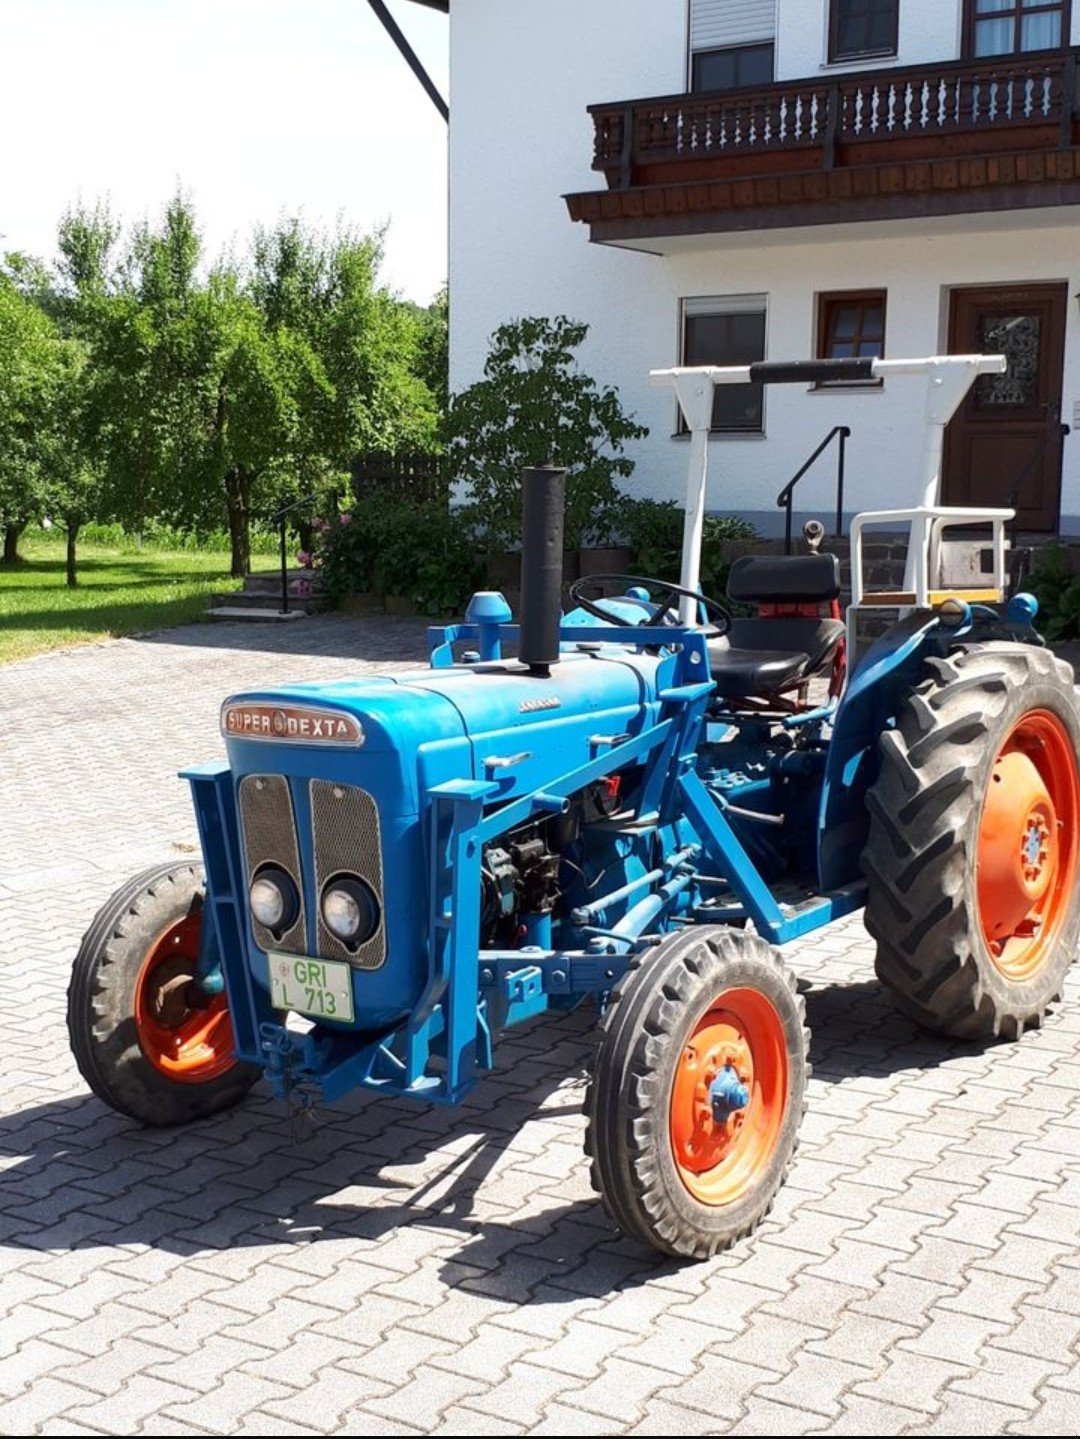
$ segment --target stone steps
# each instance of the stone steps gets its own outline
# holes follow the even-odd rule
[[[309,617],[313,612],[305,609],[291,609],[286,614],[278,609],[263,607],[252,607],[237,605],[220,606],[212,605],[207,612],[207,619],[216,622],[266,623],[285,623]]]
[[[247,575],[242,591],[212,594],[207,614],[211,620],[241,620],[249,622],[273,622],[319,613],[328,608],[319,570],[294,569],[287,572],[289,612],[282,612],[281,581],[280,571],[268,571]]]

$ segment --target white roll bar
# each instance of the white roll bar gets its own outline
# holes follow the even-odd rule
[[[905,359],[871,359],[776,362],[764,361],[742,366],[677,367],[649,372],[652,384],[673,388],[690,434],[690,446],[680,584],[687,590],[699,591],[703,524],[707,500],[708,444],[714,393],[716,385],[756,383],[815,383],[919,375],[927,376],[924,416],[925,431],[915,509],[904,513],[911,523],[905,590],[915,590],[915,557],[929,549],[933,510],[938,506],[945,428],[979,374],[1004,374],[1008,364],[1004,355],[950,355]],[[684,598],[680,605],[680,621],[687,626],[695,623],[696,607],[692,599]]]

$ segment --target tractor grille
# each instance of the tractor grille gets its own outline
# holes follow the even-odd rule
[[[260,867],[270,862],[287,872],[295,884],[301,901],[298,916],[292,927],[278,938],[251,915],[252,928],[256,943],[263,950],[275,950],[302,955],[306,953],[306,929],[302,879],[295,822],[288,780],[279,775],[247,775],[239,783],[239,800],[248,884]]]
[[[368,793],[360,789],[322,780],[311,780],[310,792],[315,859],[315,893],[321,895],[325,882],[338,875],[354,875],[371,887],[381,912],[375,934],[355,951],[348,949],[324,925],[320,909],[317,917],[318,953],[320,957],[342,959],[359,968],[376,969],[386,960],[385,924],[383,917],[383,881],[379,819],[376,804]]]

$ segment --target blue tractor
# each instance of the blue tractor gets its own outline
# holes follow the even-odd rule
[[[861,907],[877,947],[877,973],[917,1022],[971,1040],[1020,1035],[1059,996],[1079,935],[1080,727],[1071,671],[1041,644],[1031,597],[1006,593],[1006,510],[974,512],[936,504],[943,428],[977,374],[1002,370],[1001,356],[900,361],[806,362],[656,373],[676,393],[691,433],[682,584],[620,576],[615,598],[579,581],[561,614],[562,472],[549,467],[525,472],[521,625],[498,594],[475,595],[463,623],[431,631],[430,669],[352,681],[295,685],[229,697],[221,710],[226,760],[190,770],[203,865],[168,865],[134,877],[98,912],[75,961],[68,1002],[71,1045],[87,1084],[115,1109],[151,1125],[183,1123],[239,1103],[259,1076],[292,1102],[333,1101],[354,1088],[455,1105],[495,1063],[496,1042],[507,1027],[595,999],[601,1015],[585,1111],[593,1177],[613,1222],[667,1255],[707,1257],[747,1234],[768,1210],[794,1152],[806,1094],[809,1037],[795,973],[800,939]],[[839,562],[827,553],[742,557],[732,566],[727,603],[701,594],[698,581],[711,404],[716,384],[865,378],[924,375],[928,440],[913,508],[858,516],[852,526],[852,610],[841,620]],[[863,586],[862,532],[884,522],[911,530],[905,589],[880,596]],[[950,526],[990,525],[986,572],[949,583]],[[854,665],[855,618],[876,602],[902,614]]]

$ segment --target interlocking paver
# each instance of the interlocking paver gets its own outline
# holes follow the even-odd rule
[[[742,1417],[724,1432],[739,1436],[783,1436],[811,1434],[824,1431],[827,1422],[822,1415],[796,1409],[755,1394],[748,1400]]]
[[[562,1428],[545,1430],[543,1424],[528,1431],[521,1425],[506,1417],[487,1415],[455,1405],[443,1410],[437,1427],[430,1430],[433,1435],[440,1436],[521,1435],[528,1432],[537,1433],[546,1432],[564,1434],[589,1431],[575,1431]]]
[[[409,1423],[424,1432],[430,1432],[439,1425],[448,1409],[456,1407],[463,1400],[484,1392],[488,1385],[482,1380],[440,1369],[421,1367],[411,1380],[389,1395],[370,1400],[365,1406],[365,1411],[389,1419]]]
[[[950,1391],[938,1415],[931,1422],[909,1431],[912,1435],[1001,1435],[1015,1421],[1024,1417],[1024,1410],[1013,1406],[991,1402],[985,1398],[977,1399]]]
[[[941,1406],[939,1395],[950,1381],[967,1376],[969,1370],[961,1364],[938,1359],[923,1354],[905,1353],[895,1347],[890,1353],[884,1367],[872,1378],[856,1382],[851,1389],[852,1395],[935,1414]]]
[[[1077,1428],[1077,1395],[1048,1384],[1039,1394],[1039,1406],[1035,1413],[1021,1418],[1014,1418],[1006,1424],[1004,1432],[1011,1434],[1042,1435],[1067,1435],[1075,1432]]]
[[[558,1396],[565,1396],[571,1391],[578,1391],[582,1386],[582,1380],[529,1364],[526,1360],[510,1364],[506,1377],[482,1394],[471,1400],[465,1407],[500,1417],[511,1414],[515,1420],[530,1429],[542,1419],[546,1405]]]
[[[590,1014],[530,1026],[504,1041],[500,1069],[457,1112],[349,1095],[299,1139],[261,1087],[239,1111],[177,1132],[141,1130],[88,1096],[68,1055],[63,1023],[67,962],[98,903],[140,866],[194,854],[194,825],[178,765],[218,753],[217,708],[225,692],[281,681],[357,674],[422,655],[422,626],[410,621],[322,618],[280,630],[201,627],[48,655],[0,670],[6,791],[23,797],[6,815],[0,893],[19,978],[0,1064],[0,1422],[3,1432],[142,1434],[372,1433],[1050,1433],[1074,1429],[1080,1383],[1080,1267],[1080,982],[1041,1032],[979,1051],[924,1035],[898,1016],[872,976],[872,950],[857,917],[798,945],[813,1037],[811,1105],[790,1182],[757,1239],[701,1266],[674,1266],[619,1240],[592,1195],[580,1147]]]
[[[92,1396],[75,1384],[62,1381],[50,1375],[37,1378],[30,1388],[16,1397],[0,1401],[0,1433],[11,1435],[41,1433],[41,1426],[63,1414],[76,1405],[85,1405]],[[95,1432],[84,1428],[81,1432]]]
[[[346,1415],[358,1405],[390,1393],[393,1385],[363,1376],[348,1373],[330,1363],[312,1383],[286,1397],[271,1400],[259,1408],[258,1414],[269,1414],[280,1420],[310,1425],[322,1433],[334,1432],[343,1422]],[[345,1432],[372,1432],[371,1428],[354,1427]]]
[[[989,1344],[981,1353],[978,1368],[969,1378],[955,1380],[949,1387],[950,1396],[968,1395],[1031,1410],[1039,1408],[1037,1393],[1048,1382],[1061,1376],[1063,1369],[1059,1364],[1038,1356],[1004,1351]]]
[[[240,1422],[253,1410],[286,1393],[286,1387],[246,1373],[234,1373],[225,1376],[220,1384],[204,1395],[191,1399],[187,1402],[171,1403],[165,1411],[162,1417],[196,1425],[212,1433],[232,1433]]]

